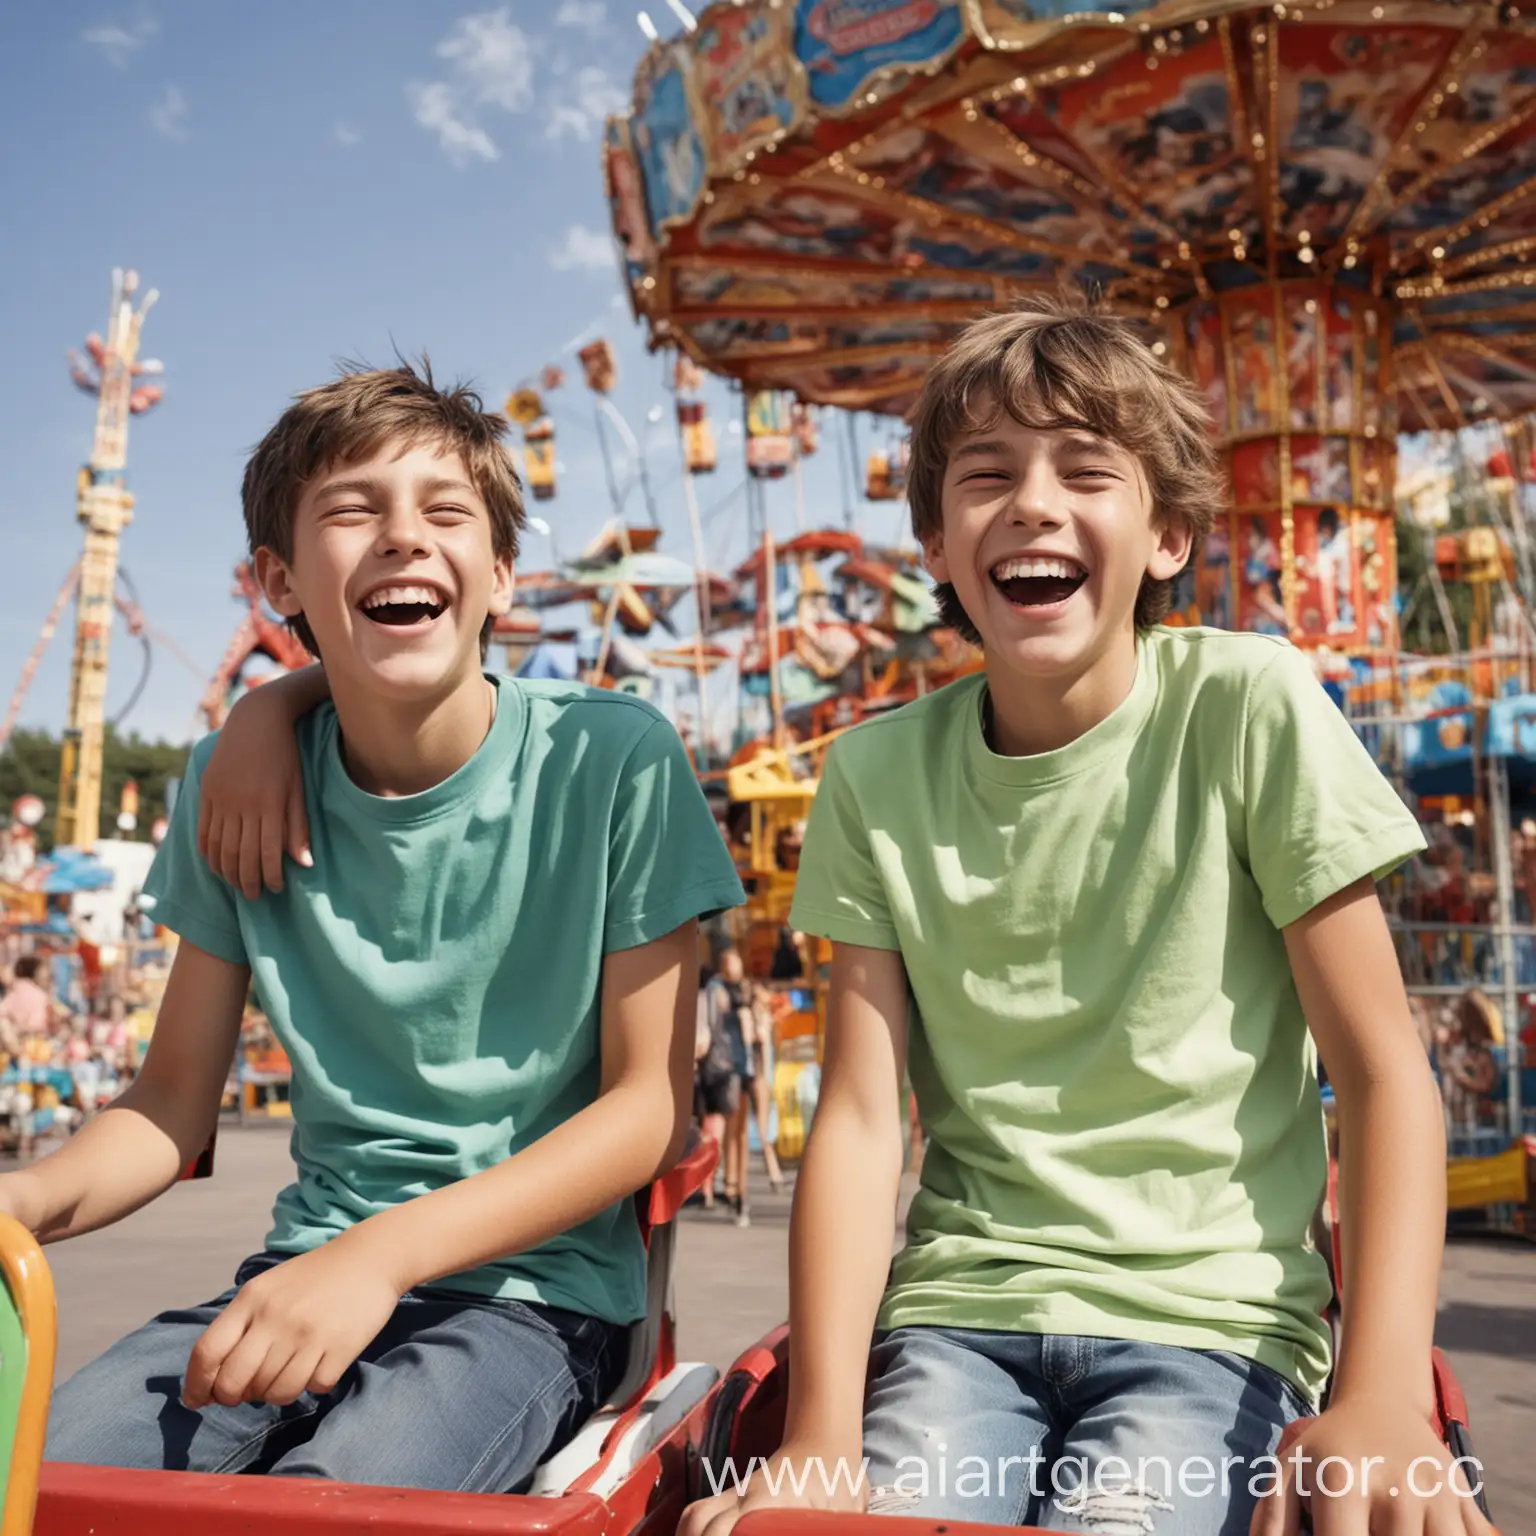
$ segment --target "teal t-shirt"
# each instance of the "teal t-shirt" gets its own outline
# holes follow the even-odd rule
[[[157,920],[207,952],[250,968],[262,1002],[292,1065],[294,1182],[278,1195],[268,1246],[278,1252],[306,1252],[366,1217],[499,1164],[596,1100],[600,1081],[600,988],[604,955],[657,940],[690,919],[741,903],[741,885],[674,728],[654,708],[627,695],[570,685],[499,678],[496,717],[478,752],[451,778],[416,796],[383,799],[361,791],[343,768],[336,713],[328,704],[298,726],[314,868],[286,867],[284,891],[249,901],[213,874],[196,851],[199,783],[213,740],[198,743],[167,837],[145,886]],[[643,1243],[628,1199],[544,1245],[437,1283],[470,1293],[541,1302],[624,1324],[645,1315]]]
[[[830,749],[809,823],[790,922],[836,942],[901,951],[916,1006],[909,1066],[930,1146],[880,1316],[882,1328],[913,1324],[1108,1337],[1235,1352],[1276,1369],[1315,1399],[1329,1372],[1328,1274],[1309,1232],[1325,1186],[1326,1150],[1314,1054],[1280,930],[1354,881],[1383,873],[1425,845],[1417,825],[1294,647],[1262,636],[1158,627],[1142,637],[1133,691],[1110,717],[1061,750],[1015,759],[990,752],[982,727],[985,678],[969,678],[843,735]]]

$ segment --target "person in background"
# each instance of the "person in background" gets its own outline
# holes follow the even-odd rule
[[[750,1226],[746,1150],[746,1091],[750,1068],[745,1031],[751,1027],[749,999],[744,963],[738,950],[729,946],[719,954],[718,970],[705,989],[711,1033],[711,1046],[707,1066],[709,1085],[706,1107],[722,1116],[720,1131],[725,1202],[733,1209],[738,1226]]]
[[[53,1002],[46,985],[46,975],[39,955],[24,955],[16,961],[14,969],[15,982],[0,1003],[0,1017],[22,1038],[44,1036],[48,1034],[57,1016],[63,1012]]]
[[[714,973],[708,966],[700,966],[695,1042],[695,1097],[696,1115],[702,1135],[712,1140],[723,1151],[726,1125],[732,1106],[731,1087],[736,1082],[730,1071],[729,1050],[722,1031],[716,1028],[713,1000],[709,989]],[[716,1203],[716,1188],[721,1170],[718,1164],[716,1172],[701,1193],[701,1202],[705,1210],[713,1210]]]
[[[1502,1021],[1493,1003],[1479,988],[1471,988],[1457,1001],[1450,1024],[1443,1033],[1443,1048],[1440,1055],[1442,1091],[1453,1130],[1472,1130],[1492,1119],[1490,1096],[1495,1086],[1497,1072],[1491,1047],[1502,1043]]]
[[[777,1194],[783,1189],[783,1177],[770,1133],[773,1078],[773,1023],[772,996],[765,987],[753,987],[751,1008],[743,1014],[746,1071],[743,1077],[742,1107],[739,1118],[739,1165],[743,1172],[743,1185],[750,1158],[749,1120],[756,1125],[770,1189]]]

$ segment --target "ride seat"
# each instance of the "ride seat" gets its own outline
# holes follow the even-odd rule
[[[707,1365],[676,1362],[673,1276],[678,1212],[713,1177],[719,1147],[694,1133],[677,1164],[634,1197],[647,1255],[647,1315],[630,1330],[626,1367],[607,1404],[538,1469],[528,1497],[377,1488],[296,1478],[137,1471],[42,1462],[56,1333],[51,1281],[36,1242],[20,1225],[0,1218],[0,1259],[27,1344],[28,1391],[21,1394],[1,1536],[104,1536],[109,1533],[138,1536],[300,1536],[365,1527],[375,1536],[441,1536],[487,1530],[543,1536],[649,1536],[672,1531],[690,1492],[687,1479],[719,1372]],[[16,1375],[0,1297],[0,1431]],[[188,1169],[185,1177],[207,1177],[213,1162],[210,1146]],[[27,1511],[11,1524],[12,1500]],[[34,1277],[33,1292],[17,1282],[17,1275]]]

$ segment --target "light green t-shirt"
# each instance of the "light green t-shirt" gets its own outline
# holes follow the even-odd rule
[[[564,684],[501,679],[494,723],[477,753],[452,777],[419,795],[385,799],[366,794],[348,776],[339,751],[337,715],[328,704],[298,726],[314,868],[286,867],[284,892],[249,901],[212,874],[195,849],[200,782],[214,739],[198,744],[167,837],[144,888],[158,920],[209,953],[251,968],[260,999],[291,1062],[295,1181],[279,1194],[267,1246],[278,1252],[307,1252],[360,1220],[498,1164],[594,1102],[600,1085],[600,978],[605,955],[651,942],[693,918],[741,903],[742,888],[675,730],[654,708],[628,695]],[[436,1283],[453,1290],[533,1301],[624,1323],[644,1316],[644,1253],[632,1201],[625,1200],[542,1246]]]
[[[1157,627],[1141,639],[1133,691],[1110,717],[1060,751],[1015,759],[990,752],[981,726],[985,679],[969,678],[841,736],[831,748],[808,826],[791,923],[837,942],[901,951],[916,1006],[909,1056],[929,1151],[880,1314],[880,1326],[925,1325],[1108,1337],[1235,1352],[1279,1371],[1315,1400],[1329,1372],[1328,1274],[1308,1232],[1326,1184],[1326,1150],[1314,1056],[1280,930],[1353,881],[1383,874],[1424,846],[1418,827],[1295,648],[1264,636]]]

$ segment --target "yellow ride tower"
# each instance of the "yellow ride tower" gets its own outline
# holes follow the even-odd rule
[[[137,362],[143,320],[159,295],[151,289],[135,310],[132,300],[138,286],[137,273],[114,270],[112,302],[106,339],[93,334],[86,339],[87,360],[74,355],[73,377],[79,386],[99,399],[91,459],[78,473],[77,514],[86,531],[77,592],[76,627],[67,722],[63,744],[54,844],[90,849],[99,835],[106,687],[121,533],[131,520],[134,501],[124,482],[129,416],[149,410],[162,397],[159,385],[135,381],[162,370],[158,361]]]

